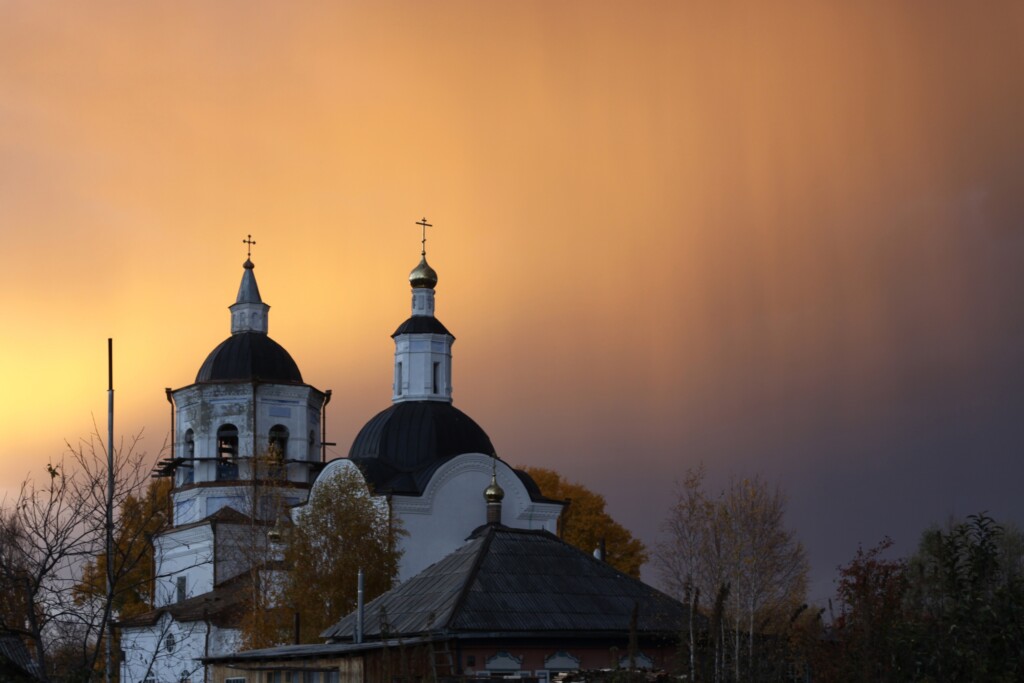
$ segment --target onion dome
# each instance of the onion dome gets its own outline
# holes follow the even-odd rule
[[[500,503],[503,499],[505,495],[504,491],[497,482],[495,473],[492,473],[491,482],[485,490],[484,495],[485,500],[489,503]]]
[[[426,262],[425,254],[421,256],[421,262],[410,272],[409,279],[412,287],[418,289],[426,288],[427,289],[434,289],[438,281],[438,277],[436,271]]]

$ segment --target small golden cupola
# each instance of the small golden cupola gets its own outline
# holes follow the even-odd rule
[[[421,262],[410,272],[409,279],[411,286],[415,289],[434,289],[438,281],[437,273],[426,261],[425,254],[421,254]]]
[[[415,289],[434,289],[438,281],[438,277],[436,271],[427,263],[425,251],[425,244],[426,238],[425,231],[427,227],[433,227],[423,218],[416,223],[421,227],[422,232],[421,237],[421,259],[418,265],[410,272],[409,279],[411,286]]]
[[[505,495],[504,491],[497,482],[496,475],[496,456],[492,465],[492,475],[490,483],[484,491],[484,497],[486,501],[487,509],[487,524],[501,524],[501,513],[502,501]]]
[[[451,370],[451,347],[455,338],[435,316],[435,287],[438,280],[436,271],[427,264],[425,253],[425,229],[432,226],[424,218],[415,223],[421,228],[421,261],[408,277],[412,287],[412,308],[410,318],[403,322],[392,336],[395,341],[395,370],[392,399],[394,403],[413,401],[431,401],[452,402]]]

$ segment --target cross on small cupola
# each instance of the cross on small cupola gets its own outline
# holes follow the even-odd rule
[[[243,265],[243,275],[235,304],[229,307],[232,313],[232,335],[247,332],[267,333],[269,306],[263,303],[254,274],[254,265],[251,260],[251,247],[257,243],[250,234],[242,241],[247,247],[247,259]]]
[[[252,238],[251,234],[248,234],[246,239],[242,240],[243,243],[247,244],[247,262],[251,260],[251,247],[257,243]]]
[[[426,218],[424,216],[421,220],[416,222],[417,225],[421,226],[421,256],[425,256],[425,245],[426,239],[425,232],[427,227],[433,227],[432,224],[428,223]]]
[[[415,223],[415,224],[421,227],[421,260],[417,267],[410,273],[409,280],[414,290],[426,289],[433,290],[437,283],[437,273],[431,268],[427,262],[425,253],[426,231],[426,227],[433,227],[425,217]]]

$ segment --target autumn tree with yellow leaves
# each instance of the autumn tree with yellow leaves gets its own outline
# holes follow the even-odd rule
[[[386,502],[371,495],[363,478],[352,466],[341,469],[317,482],[306,504],[296,509],[293,522],[283,516],[269,533],[272,541],[265,549],[262,561],[253,563],[254,598],[241,625],[243,643],[248,649],[291,642],[294,637],[294,617],[298,616],[300,642],[319,643],[319,634],[356,608],[358,573],[362,568],[365,578],[365,599],[369,600],[390,589],[397,576],[401,552],[396,543],[402,531],[391,518]],[[269,530],[265,526],[261,531],[265,538]]]
[[[319,633],[356,608],[358,571],[363,569],[365,577],[365,597],[368,601],[390,589],[397,577],[401,553],[396,543],[401,530],[396,527],[385,502],[371,495],[363,478],[354,468],[341,469],[325,481],[319,482],[312,492],[308,504],[297,514],[296,523],[288,537],[285,559],[291,570],[284,591],[284,600],[300,613],[302,620],[302,641],[318,642]]]
[[[114,576],[119,577],[113,597],[113,610],[119,619],[136,616],[153,608],[155,577],[153,537],[170,526],[170,478],[160,478],[149,481],[144,492],[126,495],[119,509],[120,523],[115,531],[113,548]],[[107,561],[104,553],[84,563],[81,580],[74,588],[78,601],[91,599],[104,595],[106,589]]]
[[[603,544],[605,551],[605,560],[615,568],[635,578],[639,578],[641,566],[648,560],[648,554],[643,543],[637,539],[624,527],[613,519],[605,510],[606,504],[605,498],[582,485],[565,479],[553,470],[536,467],[524,467],[525,471],[536,483],[545,497],[556,500],[567,500],[569,503],[564,510],[559,521],[559,535],[566,542],[590,554]]]

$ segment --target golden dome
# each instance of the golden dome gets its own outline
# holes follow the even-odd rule
[[[436,271],[428,264],[424,255],[417,267],[412,270],[409,276],[410,282],[413,288],[428,288],[432,289],[436,286],[438,279]]]
[[[493,473],[490,485],[484,490],[484,497],[488,503],[497,503],[501,502],[505,495],[503,489],[497,484],[496,477]]]

